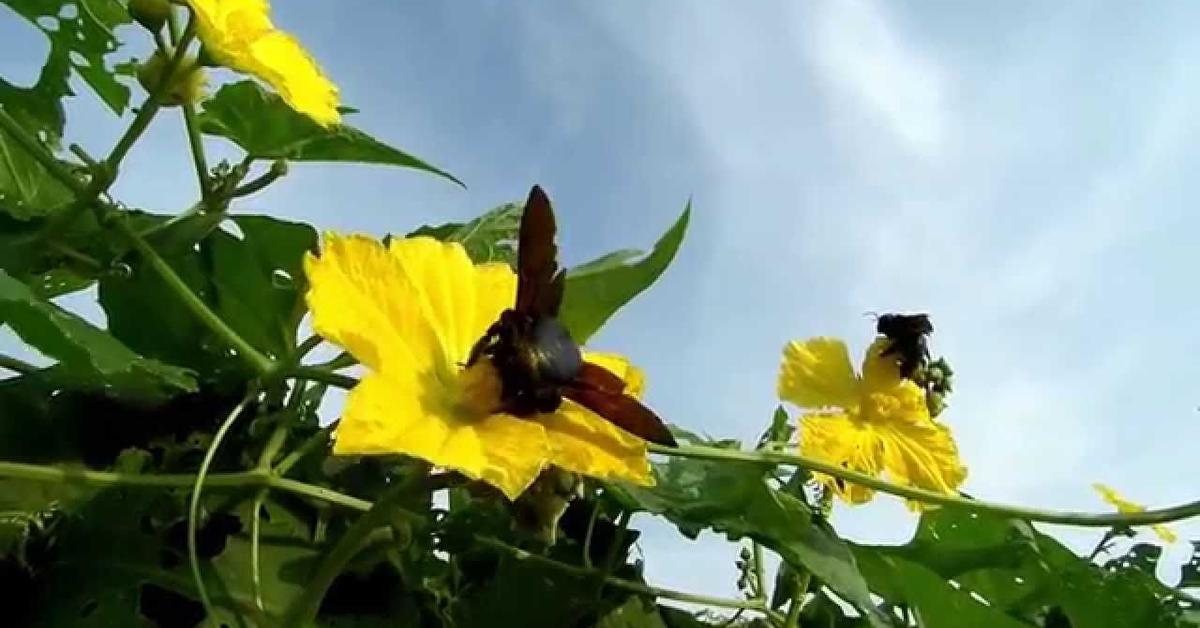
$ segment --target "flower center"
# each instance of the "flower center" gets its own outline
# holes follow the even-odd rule
[[[462,369],[458,374],[459,391],[457,404],[460,415],[473,420],[481,419],[498,411],[501,404],[502,383],[498,372],[492,364],[490,359],[481,359],[469,367]]]

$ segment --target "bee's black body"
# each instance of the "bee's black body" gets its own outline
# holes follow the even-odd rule
[[[565,287],[565,271],[557,267],[556,224],[549,200],[539,186],[533,186],[522,215],[517,254],[518,289],[514,308],[505,309],[473,347],[467,361],[468,368],[482,358],[489,359],[498,372],[501,383],[500,410],[518,417],[528,417],[557,410],[565,396],[621,428],[648,441],[675,446],[675,441],[661,419],[638,401],[625,393],[625,382],[618,376],[597,365],[584,362],[578,346],[557,318]]]
[[[877,318],[877,332],[887,337],[892,342],[880,355],[887,356],[895,355],[902,377],[911,379],[916,371],[928,360],[930,355],[927,343],[927,336],[933,332],[933,326],[927,314],[883,314]]]
[[[474,347],[467,364],[472,365],[482,356],[490,357],[499,374],[502,386],[501,399],[502,410],[515,416],[524,417],[557,410],[562,400],[561,387],[574,380],[582,365],[582,357],[579,349],[563,326],[553,317],[534,317],[508,308]]]

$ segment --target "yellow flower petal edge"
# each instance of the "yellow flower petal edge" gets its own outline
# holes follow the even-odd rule
[[[317,334],[349,351],[371,371],[350,394],[335,434],[334,454],[345,455],[401,454],[416,457],[493,485],[512,500],[529,487],[541,471],[551,465],[594,477],[652,484],[646,444],[579,405],[566,400],[556,412],[523,419],[496,411],[501,387],[496,371],[486,359],[466,369],[463,365],[474,343],[515,299],[516,276],[506,264],[473,264],[460,244],[419,237],[393,240],[389,248],[369,237],[326,233],[320,254],[306,256],[305,267],[310,286],[307,296]],[[624,378],[631,393],[639,394],[645,382],[640,371],[619,355],[587,352],[584,357]]]
[[[922,389],[910,381],[901,378],[893,361],[880,356],[886,341],[876,340],[866,352],[860,378],[851,368],[845,343],[829,338],[814,338],[803,341],[792,341],[785,347],[778,385],[780,398],[807,410],[800,420],[800,453],[857,472],[879,477],[886,475],[891,482],[953,495],[967,476],[949,428],[933,419],[928,412]],[[874,491],[824,474],[816,474],[815,478],[848,504],[863,504],[873,499]],[[910,501],[908,506],[916,511],[926,507],[920,502]]]
[[[784,357],[778,380],[777,391],[780,398],[789,401],[802,408],[845,407],[853,404],[858,395],[858,385],[845,343],[838,339],[819,337],[800,342],[792,341],[784,347]]]
[[[1099,493],[1105,502],[1115,507],[1121,513],[1134,513],[1146,511],[1144,506],[1129,501],[1109,486],[1099,483],[1094,483],[1093,488]],[[1156,535],[1166,543],[1173,544],[1179,539],[1172,529],[1162,524],[1156,524],[1151,526]]]
[[[326,128],[340,122],[338,89],[324,74],[309,53],[290,35],[275,28],[269,17],[269,4],[264,0],[187,0],[196,19],[198,34],[208,53],[213,59],[230,68],[256,77],[273,87],[288,105]]]

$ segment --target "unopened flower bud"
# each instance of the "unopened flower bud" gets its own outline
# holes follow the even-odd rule
[[[193,60],[182,60],[166,84],[158,93],[163,80],[163,74],[170,63],[170,59],[156,51],[149,59],[142,63],[137,72],[138,81],[147,92],[156,95],[163,106],[176,106],[187,103],[194,103],[203,98],[207,80],[204,70]]]

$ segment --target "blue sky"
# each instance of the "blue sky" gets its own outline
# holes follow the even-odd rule
[[[560,217],[560,248],[568,265],[619,248],[649,246],[692,198],[696,209],[684,248],[660,284],[620,313],[592,344],[631,355],[649,374],[648,400],[673,423],[723,436],[753,439],[775,405],[774,382],[781,348],[788,339],[835,334],[861,352],[872,333],[865,311],[929,310],[937,327],[932,346],[956,367],[958,389],[946,414],[971,473],[965,489],[977,497],[1051,508],[1104,510],[1090,482],[1107,481],[1136,501],[1162,506],[1196,497],[1190,470],[1200,436],[1200,334],[1195,281],[1200,114],[1195,4],[1157,3],[1144,12],[1124,3],[891,4],[855,0],[811,3],[466,2],[456,3],[280,2],[276,22],[297,34],[341,87],[345,102],[363,110],[349,122],[452,171],[469,184],[467,191],[409,171],[359,166],[296,166],[285,181],[235,208],[311,221],[320,227],[377,233],[466,218],[523,195],[535,181],[548,189]],[[117,193],[131,205],[175,211],[193,202],[195,187],[178,119],[160,120],[131,155]],[[651,578],[665,585],[732,594],[735,549],[706,538],[696,548],[653,525],[643,545]],[[882,497],[866,507],[837,509],[836,524],[851,538],[901,543],[916,523],[898,501]],[[44,54],[40,36],[0,8],[1,74],[17,82],[31,80],[30,61]],[[86,91],[71,105],[70,139],[103,153],[121,129]],[[1052,530],[1081,549],[1099,534]],[[1200,526],[1181,525],[1194,538]]]

